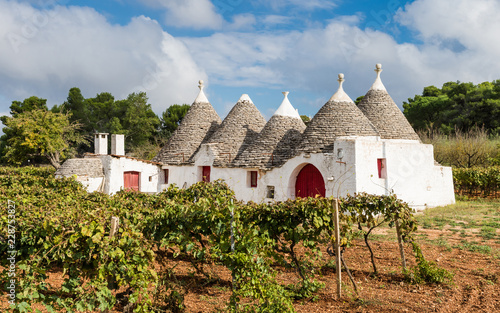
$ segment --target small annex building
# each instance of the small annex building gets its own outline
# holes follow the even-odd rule
[[[87,187],[89,191],[97,190],[112,193],[124,188],[130,188],[145,192],[160,192],[172,184],[185,188],[200,181],[224,180],[235,192],[237,198],[244,201],[264,202],[277,201],[310,196],[343,196],[360,192],[383,195],[393,192],[416,209],[450,204],[455,202],[451,167],[440,166],[434,160],[432,145],[423,144],[401,111],[394,102],[381,81],[382,65],[376,64],[376,80],[357,106],[343,90],[344,76],[339,74],[339,88],[317,113],[306,126],[288,99],[288,92],[284,92],[284,99],[272,117],[267,122],[248,95],[244,93],[222,122],[204,93],[202,80],[199,85],[199,94],[179,126],[157,156],[151,161],[133,159],[113,150],[114,140],[112,134],[112,151],[110,155],[98,148],[105,143],[99,137],[107,134],[96,134],[96,153],[81,159],[67,160],[55,174],[63,176],[76,175]]]

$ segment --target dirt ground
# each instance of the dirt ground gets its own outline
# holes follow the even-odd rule
[[[346,273],[342,273],[343,290],[341,299],[336,299],[336,280],[335,271],[331,268],[324,269],[318,279],[326,285],[317,295],[318,299],[314,301],[303,300],[293,303],[297,312],[311,313],[334,312],[500,312],[500,259],[493,256],[457,248],[449,248],[428,244],[422,244],[422,250],[427,260],[433,261],[454,274],[453,284],[445,285],[434,284],[414,285],[405,282],[401,270],[400,254],[396,242],[380,241],[374,242],[373,246],[379,271],[379,275],[373,276],[369,253],[362,241],[357,241],[356,246],[348,249],[344,254],[345,260],[350,269],[359,290],[359,294],[355,293]],[[230,280],[229,273],[222,273],[221,277],[225,277],[223,284],[216,284],[202,288],[193,283],[185,296],[186,312],[213,312],[223,309],[230,296]],[[295,271],[282,271],[278,278],[284,283],[296,282],[298,278]],[[406,252],[409,267],[416,264],[410,248]],[[331,258],[325,252],[325,258]]]
[[[433,261],[454,274],[453,283],[447,285],[433,284],[413,285],[405,281],[401,272],[400,253],[391,233],[392,229],[380,229],[375,235],[372,243],[379,272],[376,276],[372,275],[372,268],[368,251],[362,240],[355,241],[354,246],[346,250],[344,258],[351,271],[360,293],[356,294],[345,272],[342,273],[343,290],[341,299],[336,299],[336,282],[334,269],[325,265],[316,279],[326,284],[325,288],[320,290],[316,299],[301,300],[294,303],[296,311],[305,313],[324,312],[500,312],[500,266],[500,242],[493,239],[483,243],[493,247],[493,252],[488,253],[471,251],[470,246],[464,245],[463,236],[446,228],[440,230],[420,228],[417,235],[424,254],[427,260]],[[186,312],[212,312],[223,311],[231,293],[231,274],[223,267],[215,266],[211,269],[221,278],[217,282],[208,284],[201,275],[195,274],[189,262],[175,259],[170,255],[166,260],[168,267],[175,266],[176,278],[184,287]],[[298,276],[295,271],[276,268],[280,273],[277,279],[283,283],[298,282]],[[63,279],[61,271],[56,270],[49,275],[49,283],[59,285]],[[415,261],[410,247],[405,247],[409,266],[415,265]],[[8,312],[7,300],[5,293],[1,298],[0,312]],[[323,248],[324,263],[328,263],[331,258]],[[113,312],[123,312],[122,306],[118,303]],[[43,310],[41,306],[36,305],[32,307]],[[161,266],[156,264],[157,270]]]

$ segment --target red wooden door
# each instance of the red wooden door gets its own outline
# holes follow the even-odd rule
[[[211,167],[209,166],[203,166],[202,169],[202,181],[205,182],[210,182],[210,175]]]
[[[325,197],[326,190],[324,181],[322,176],[318,169],[312,164],[308,164],[300,171],[297,177],[295,189],[295,193],[296,197],[313,197],[319,195]]]
[[[140,172],[130,171],[128,172],[124,172],[124,189],[127,190],[132,190],[139,191],[139,180]]]

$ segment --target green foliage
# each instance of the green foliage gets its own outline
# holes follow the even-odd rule
[[[409,98],[408,101],[403,103],[404,113],[408,120],[416,130],[425,130],[429,128],[442,131],[445,134],[452,134],[456,129],[467,131],[476,126],[483,127],[488,131],[494,134],[500,134],[500,79],[492,82],[485,82],[475,85],[471,83],[450,82],[444,83],[441,89],[434,86],[429,86],[424,88],[422,95],[417,95],[413,98]]]
[[[443,165],[457,167],[468,167],[481,166],[485,167],[494,165],[500,156],[500,142],[496,139],[490,137],[484,128],[474,128],[464,132],[457,129],[453,135],[444,135],[438,131],[432,131],[420,132],[419,135],[422,141],[433,145],[434,149],[434,156],[436,161]]]
[[[325,285],[315,281],[316,269],[321,268],[322,257],[318,244],[333,241],[332,199],[316,198],[305,198],[273,204],[242,204],[235,200],[234,193],[221,181],[209,183],[200,182],[184,190],[173,186],[161,193],[152,195],[126,191],[110,196],[99,193],[88,193],[73,179],[54,179],[53,170],[29,168],[0,168],[0,202],[15,201],[16,207],[17,286],[24,291],[18,295],[16,312],[24,312],[35,303],[40,303],[50,311],[93,311],[111,309],[117,302],[115,288],[129,291],[128,298],[136,313],[165,310],[182,311],[185,291],[175,278],[175,268],[155,269],[156,260],[162,260],[162,251],[174,251],[174,256],[190,261],[193,269],[209,282],[220,280],[211,269],[214,264],[222,265],[231,272],[234,289],[227,310],[237,312],[294,312],[293,299],[314,299],[316,292]],[[406,239],[410,238],[415,225],[407,205],[393,197],[362,195],[341,200],[340,214],[342,246],[348,247],[357,233],[351,226],[360,223],[371,224],[373,214],[382,214],[388,221],[399,220]],[[296,285],[283,285],[276,280],[276,264],[295,268],[302,278]],[[47,273],[54,268],[63,268],[63,283],[60,288],[46,283]],[[110,220],[113,215],[120,219],[119,232],[110,238]],[[0,266],[7,268],[7,246],[0,247]],[[0,227],[6,229],[7,213],[0,216]],[[0,283],[5,284],[7,271],[3,270]]]
[[[300,115],[300,117],[304,123],[305,124],[307,125],[310,121],[311,119],[309,116],[305,115]]]
[[[384,223],[388,222],[390,227],[394,227],[397,220],[403,242],[409,242],[413,240],[412,233],[417,230],[417,223],[413,216],[413,210],[405,203],[393,194],[388,196],[378,196],[365,193],[358,193],[353,196],[349,195],[341,202],[342,209],[352,222],[357,225],[363,236],[367,247],[370,252],[372,265],[374,274],[378,272],[373,251],[369,243],[369,236],[372,230]]]
[[[434,263],[426,260],[425,259],[420,248],[417,244],[413,242],[412,244],[416,259],[418,263],[413,268],[408,270],[404,272],[406,280],[412,283],[418,284],[425,283],[446,283],[444,284],[452,283],[453,279],[453,274],[442,268],[441,268]]]
[[[318,244],[330,242],[334,227],[332,216],[332,199],[314,198],[308,198],[298,198],[294,200],[288,200],[271,206],[267,204],[250,204],[245,209],[245,224],[254,225],[258,228],[260,235],[271,238],[274,249],[272,256],[275,262],[287,267],[295,267],[302,281],[300,287],[293,288],[299,294],[311,294],[310,288],[317,289],[317,285],[310,281],[314,278],[313,261],[322,257]],[[307,251],[303,257],[298,256],[297,247],[300,243]]]
[[[156,152],[151,146],[155,141],[160,120],[152,110],[151,105],[147,103],[148,99],[144,92],[130,94],[125,100],[116,100],[109,92],[104,92],[96,95],[96,97],[85,99],[82,95],[80,89],[75,87],[70,89],[66,102],[61,106],[63,111],[72,113],[72,121],[82,124],[80,134],[89,139],[93,138],[93,134],[97,132],[124,134],[125,138],[126,150],[138,157],[149,159],[154,157],[147,152],[152,150]],[[91,145],[81,145],[79,148],[80,153],[85,152],[91,152]]]
[[[108,286],[108,277],[114,277],[118,286],[127,286],[133,289],[129,299],[135,303],[137,312],[145,312],[150,301],[147,295],[147,287],[156,283],[156,272],[149,266],[154,259],[153,251],[141,232],[126,219],[122,219],[119,234],[109,238],[109,221],[115,208],[110,206],[110,197],[100,194],[87,194],[80,184],[72,179],[55,179],[51,170],[28,168],[16,169],[3,167],[0,177],[0,202],[5,203],[9,200],[16,204],[16,227],[15,242],[16,258],[18,269],[16,277],[18,290],[14,312],[22,312],[38,301],[51,311],[89,311],[111,309],[117,301]],[[48,272],[55,266],[64,268],[64,281],[61,287],[57,288],[45,282]],[[7,246],[0,246],[1,265],[7,269]],[[7,214],[1,214],[0,227],[6,228]],[[2,285],[7,278],[7,270],[2,272]]]
[[[357,97],[355,101],[354,101],[357,106],[364,98],[364,95],[362,96]]]
[[[160,120],[161,121],[159,135],[162,139],[166,140],[170,137],[180,124],[190,107],[189,105],[185,104],[181,105],[175,104],[169,107],[164,111]]]
[[[15,117],[19,114],[33,110],[38,109],[43,109],[47,110],[46,101],[48,100],[35,97],[34,96],[24,100],[23,102],[17,101],[13,101],[10,107],[10,113],[11,117],[7,116],[0,116],[0,121],[5,125],[10,118]],[[0,161],[4,163],[8,163],[8,161],[5,157],[8,149],[8,141],[12,138],[18,136],[13,129],[7,127],[3,127],[3,134],[0,138]]]
[[[78,129],[79,125],[70,123],[68,115],[60,113],[54,113],[43,108],[15,114],[13,117],[7,117],[4,121],[6,128],[3,129],[10,135],[7,142],[5,158],[9,163],[16,164],[20,164],[37,155],[41,155],[47,158],[55,168],[60,167],[61,160],[71,156],[74,151],[69,145],[83,141],[74,131]]]
[[[455,188],[460,195],[488,197],[498,197],[500,190],[500,166],[491,166],[493,167],[483,168],[478,167],[472,168],[453,168],[453,176]]]

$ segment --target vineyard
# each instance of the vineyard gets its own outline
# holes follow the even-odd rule
[[[87,193],[74,179],[55,179],[52,170],[31,168],[0,168],[0,198],[2,205],[0,246],[1,284],[8,289],[13,277],[9,275],[11,252],[15,250],[15,297],[13,312],[28,312],[34,309],[50,312],[101,312],[114,310],[132,312],[176,312],[189,311],[186,300],[189,281],[195,281],[199,289],[217,286],[227,291],[220,310],[244,312],[293,312],[305,302],[315,301],[332,286],[324,285],[324,275],[333,275],[331,242],[334,232],[332,199],[309,198],[272,204],[239,203],[230,189],[222,182],[196,184],[187,189],[171,188],[159,194],[152,195],[130,192],[121,192],[113,196],[97,193]],[[425,258],[415,238],[417,223],[411,209],[395,197],[360,194],[340,199],[340,226],[343,255],[363,244],[367,253],[359,253],[357,262],[370,265],[370,277],[397,277],[397,281],[409,286],[422,283],[447,286],[454,284],[453,274]],[[381,225],[397,233],[391,243],[400,273],[387,272],[374,251],[381,246],[372,241]],[[344,281],[344,288],[353,294],[364,285],[351,276],[352,260],[342,257],[344,268],[350,279]],[[397,242],[399,236],[410,265],[404,269]],[[283,279],[283,272],[292,273],[297,279]],[[117,216],[119,224],[115,231],[111,222]],[[59,274],[57,282],[50,278]]]
[[[480,167],[470,168],[453,168],[453,175],[455,187],[458,194],[473,197],[481,197],[500,198],[500,166],[492,166],[485,168]]]

